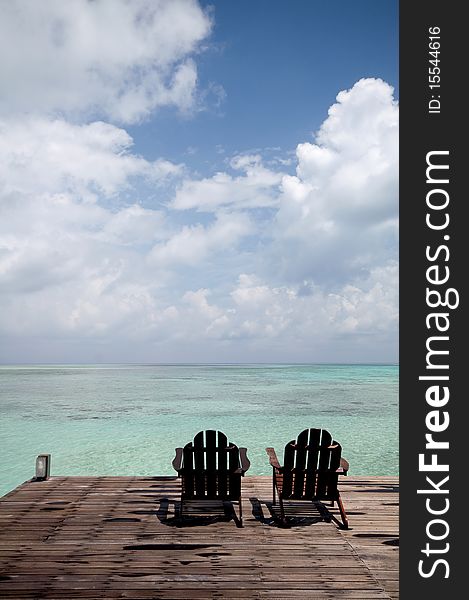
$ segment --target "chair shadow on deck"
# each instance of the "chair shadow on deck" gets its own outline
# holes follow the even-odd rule
[[[197,512],[193,513],[186,511],[183,519],[180,515],[180,501],[166,498],[161,498],[159,507],[155,514],[159,520],[163,525],[180,528],[212,525],[233,520],[237,528],[242,526],[231,501],[219,501],[216,506],[212,503],[204,506],[204,502],[198,502]],[[170,505],[174,505],[174,510],[170,511]],[[205,515],[204,512],[211,513]]]
[[[252,507],[252,514],[256,520],[265,525],[273,526],[281,528],[302,527],[314,525],[323,522],[329,523],[332,521],[339,523],[335,517],[328,511],[326,506],[319,502],[312,502],[308,505],[291,502],[293,509],[291,515],[288,509],[287,522],[283,521],[277,506],[273,506],[272,502],[261,501],[255,497],[249,497]],[[268,512],[268,516],[264,515],[263,504]]]
[[[256,497],[250,497],[251,513],[255,520],[261,524],[280,528],[303,527],[311,526],[323,522],[328,523],[335,522],[340,528],[341,524],[322,502],[301,503],[289,502],[287,506],[287,523],[285,524],[282,520],[277,506],[273,506],[271,502],[261,500]],[[158,509],[155,513],[159,521],[166,526],[179,528],[205,526],[228,522],[233,520],[236,527],[241,527],[235,508],[231,501],[220,501],[216,507],[214,503],[204,506],[204,502],[199,502],[196,513],[186,512],[182,520],[179,513],[181,501],[167,498],[161,498]]]

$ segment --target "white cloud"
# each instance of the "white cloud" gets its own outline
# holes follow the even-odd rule
[[[0,110],[3,114],[23,112],[100,116],[123,122],[135,122],[147,116],[157,107],[172,105],[185,111],[192,107],[197,81],[197,68],[192,58],[211,31],[211,21],[195,0],[101,0],[91,2],[87,0],[50,0],[43,2],[12,0],[2,4],[2,17],[0,21],[0,78],[4,83],[0,100]]]
[[[241,335],[251,329],[259,336],[282,338],[284,333],[288,330],[288,336],[299,341],[322,338],[332,335],[361,334],[366,335],[377,330],[390,332],[397,326],[397,265],[393,264],[388,267],[372,270],[368,279],[359,283],[347,284],[332,294],[319,287],[309,289],[307,294],[301,285],[272,287],[253,275],[242,274],[239,278],[238,284],[231,294],[235,307],[231,335],[235,336],[237,331]]]
[[[234,177],[225,172],[219,172],[211,177],[197,180],[189,179],[184,181],[179,188],[172,203],[172,208],[179,210],[195,209],[202,212],[217,212],[220,207],[231,207],[235,209],[274,207],[277,202],[278,189],[282,178],[281,174],[270,170],[264,167],[260,155],[237,155],[230,161],[230,165],[233,169],[244,172],[240,176]]]
[[[231,250],[238,244],[240,240],[252,232],[252,226],[248,217],[242,214],[219,214],[214,223],[208,226],[199,225],[185,226],[171,237],[168,241],[155,245],[149,255],[150,263],[164,269],[179,265],[186,265],[204,267],[204,263],[214,252],[218,255],[226,250]]]
[[[331,106],[328,112],[328,117],[322,125],[316,137],[319,146],[326,146],[353,157],[368,153],[373,148],[380,149],[384,146],[395,154],[395,134],[398,123],[397,103],[393,98],[393,88],[385,82],[379,79],[368,78],[359,80],[350,90],[341,91],[337,96],[337,103]],[[361,134],[358,138],[357,131]]]
[[[139,246],[152,243],[159,238],[166,237],[165,216],[162,211],[151,209],[144,209],[139,204],[135,204],[122,209],[115,213],[108,214],[100,234],[96,236],[98,239],[116,244],[127,245],[135,245]]]
[[[39,195],[43,193],[63,193],[71,190],[91,201],[97,193],[109,196],[123,191],[133,176],[143,176],[153,182],[180,174],[182,167],[161,159],[152,163],[130,152],[133,142],[127,131],[103,122],[95,122],[85,125],[75,125],[62,120],[49,120],[45,118],[28,117],[23,119],[0,120],[0,181],[4,181],[2,193],[6,194],[18,192]]]

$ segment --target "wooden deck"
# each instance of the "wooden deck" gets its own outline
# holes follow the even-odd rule
[[[243,481],[243,504],[244,528],[239,528],[230,516],[231,506],[192,506],[183,525],[175,516],[174,509],[178,499],[179,480],[167,477],[55,477],[43,482],[27,482],[0,499],[0,598],[42,599],[115,598],[135,599],[266,598],[284,600],[291,598],[316,599],[372,599],[398,597],[398,480],[394,477],[365,478],[343,477],[340,487],[351,525],[351,530],[343,531],[310,503],[286,503],[287,513],[293,520],[289,529],[277,527],[271,513],[271,477],[247,477]]]

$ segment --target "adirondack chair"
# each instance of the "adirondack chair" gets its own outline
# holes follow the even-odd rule
[[[235,444],[229,443],[225,434],[219,431],[209,430],[199,432],[195,437],[193,442],[189,442],[182,448],[176,448],[176,455],[172,463],[173,467],[182,479],[182,488],[180,508],[180,517],[183,518],[184,514],[183,509],[185,500],[223,500],[237,501],[239,505],[239,522],[242,527],[241,478],[249,468],[250,462],[247,457],[247,448],[238,448]]]
[[[350,465],[341,455],[341,445],[333,439],[328,431],[319,429],[306,429],[298,435],[297,440],[293,440],[285,446],[283,467],[281,466],[273,448],[266,448],[273,471],[273,504],[276,504],[276,491],[278,496],[282,523],[286,524],[286,520],[283,500],[289,499],[298,500],[326,501],[337,502],[344,528],[348,529],[348,521],[338,488],[338,475],[346,475]]]

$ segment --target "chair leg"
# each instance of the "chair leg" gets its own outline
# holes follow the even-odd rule
[[[239,498],[239,517],[240,525],[242,528],[243,524],[242,507],[241,495]]]
[[[181,496],[180,507],[179,516],[182,521],[183,519],[183,500]]]
[[[279,500],[280,511],[281,519],[282,522],[285,526],[287,523],[284,507],[283,500],[281,497],[280,493],[278,496]]]
[[[272,478],[273,484],[273,498],[272,505],[275,505],[276,503],[276,493],[275,495],[276,489],[276,482],[275,469],[273,469],[273,480]]]
[[[343,524],[344,528],[344,529],[348,529],[348,521],[344,506],[341,499],[340,494],[338,494],[336,499],[339,509]]]

